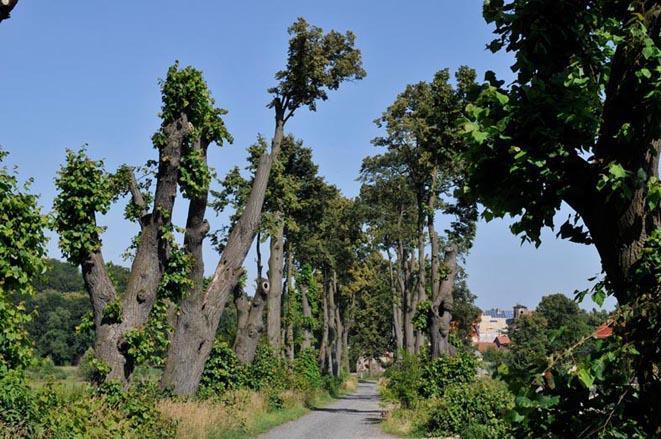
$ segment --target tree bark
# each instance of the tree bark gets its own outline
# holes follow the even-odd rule
[[[293,251],[291,242],[288,242],[287,247],[287,269],[286,286],[284,296],[284,301],[286,304],[286,345],[285,343],[286,351],[286,355],[289,360],[293,362],[295,355],[294,326],[291,306],[294,296],[292,296],[294,289]]]
[[[340,307],[337,303],[338,284],[337,283],[337,275],[335,270],[333,270],[329,299],[331,319],[333,323],[331,326],[331,337],[333,349],[333,359],[332,368],[334,376],[339,377],[341,373],[342,345],[343,322],[342,321]]]
[[[399,358],[404,347],[404,338],[402,316],[402,308],[401,304],[403,295],[403,290],[398,290],[394,278],[392,258],[391,256],[390,249],[387,249],[389,276],[390,287],[392,292],[392,299],[393,331],[396,343],[396,350],[395,354],[397,358]]]
[[[432,358],[437,358],[441,355],[448,354],[454,354],[456,350],[450,343],[448,339],[453,306],[453,294],[454,284],[457,272],[457,246],[452,244],[445,248],[444,264],[447,271],[447,275],[440,283],[438,293],[433,299],[431,310],[431,327],[432,349]]]
[[[168,256],[169,245],[167,240],[163,237],[162,230],[170,225],[177,189],[179,174],[179,167],[184,139],[191,128],[186,116],[183,112],[179,118],[164,128],[168,140],[159,151],[159,163],[153,209],[150,214],[132,175],[129,184],[134,203],[142,209],[143,215],[139,220],[141,228],[140,238],[125,292],[121,297],[117,295],[106,269],[101,250],[89,254],[81,265],[83,278],[91,300],[96,333],[95,348],[95,356],[111,368],[105,380],[127,383],[134,368],[133,361],[127,353],[128,348],[124,337],[128,332],[144,325],[155,302],[158,288]],[[119,315],[109,316],[107,306],[119,301],[115,310]]]
[[[197,293],[189,294],[182,302],[173,338],[171,342],[161,383],[161,387],[171,389],[176,395],[191,395],[197,390],[204,367],[211,349],[220,318],[231,293],[243,271],[242,266],[249,248],[257,233],[261,222],[262,208],[272,164],[279,154],[284,133],[284,109],[280,106],[276,106],[276,125],[270,153],[264,152],[260,158],[250,195],[242,215],[232,229],[224,251],[207,288]]]
[[[307,296],[309,285],[302,284],[298,286],[301,294],[302,306],[302,312],[304,320],[303,327],[303,339],[301,345],[301,351],[313,348],[313,336],[312,331],[309,325],[310,325],[312,318],[312,309]]]
[[[400,287],[403,292],[403,301],[404,307],[403,316],[404,338],[404,346],[409,354],[415,354],[415,335],[413,323],[413,319],[416,305],[415,294],[412,290],[411,285],[412,262],[408,252],[404,249],[402,243],[399,244],[400,278]]]
[[[283,274],[284,234],[284,227],[282,213],[278,212],[274,215],[276,224],[270,239],[270,253],[268,263],[268,277],[271,288],[267,300],[267,336],[269,344],[278,354],[282,348],[281,332],[282,328],[281,316],[282,310]]]
[[[328,301],[328,295],[327,291],[329,287],[328,284],[328,277],[325,269],[324,271],[323,278],[323,284],[322,299],[323,307],[322,336],[319,355],[319,363],[322,371],[328,371],[330,362],[328,361],[330,348],[329,345],[330,325]]]
[[[253,361],[259,341],[261,335],[264,329],[264,307],[268,296],[269,284],[267,279],[259,278],[257,281],[257,286],[255,295],[251,300],[246,296],[244,292],[235,287],[235,299],[234,299],[238,314],[237,334],[234,343],[234,350],[239,360],[243,364],[247,364]]]

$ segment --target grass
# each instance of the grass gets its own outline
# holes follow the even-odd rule
[[[298,418],[308,412],[311,407],[324,405],[332,399],[324,392],[307,393],[288,390],[277,394],[281,402],[280,407],[274,409],[269,406],[269,397],[266,393],[247,390],[238,390],[225,395],[222,400],[196,400],[180,401],[167,399],[159,402],[158,408],[165,416],[178,421],[177,438],[204,439],[229,439],[248,438],[267,431],[276,426]]]
[[[324,406],[334,399],[325,391],[304,392],[289,390],[281,392],[277,395],[280,402],[278,408],[272,408],[269,403],[271,397],[266,393],[242,389],[228,393],[218,400],[190,400],[184,401],[168,399],[159,402],[158,408],[165,416],[178,421],[177,439],[236,439],[249,438],[265,432],[277,426],[296,419],[308,413],[312,407]],[[352,375],[341,385],[340,394],[354,393],[358,384],[358,379]]]

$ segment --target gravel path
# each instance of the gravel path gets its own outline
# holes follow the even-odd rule
[[[282,425],[260,436],[261,439],[351,439],[355,438],[374,439],[385,439],[394,437],[381,432],[379,425],[381,412],[378,402],[376,383],[360,382],[355,393],[341,398],[326,407],[312,409],[311,412],[300,418]]]

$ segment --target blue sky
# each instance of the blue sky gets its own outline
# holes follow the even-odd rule
[[[352,30],[363,53],[367,79],[344,86],[319,105],[316,113],[301,111],[288,124],[288,130],[312,147],[322,175],[349,196],[357,195],[359,184],[355,181],[363,156],[379,152],[369,141],[379,133],[372,122],[408,83],[431,79],[437,69],[465,64],[477,68],[480,79],[486,70],[494,70],[501,78],[512,79],[508,55],[494,55],[484,49],[492,34],[481,16],[481,0],[351,1],[270,1],[152,0],[103,2],[79,0],[60,2],[35,0],[20,2],[11,19],[0,24],[0,145],[10,152],[9,164],[18,166],[21,178],[34,177],[33,190],[41,195],[41,203],[48,212],[55,194],[53,181],[66,147],[77,148],[86,143],[91,156],[104,159],[110,171],[123,163],[138,165],[156,157],[149,139],[159,124],[160,97],[157,82],[175,59],[202,69],[218,104],[230,111],[225,121],[235,140],[234,144],[214,149],[209,160],[221,175],[232,166],[245,164],[245,150],[260,132],[270,137],[273,129],[273,113],[265,107],[269,100],[266,89],[274,84],[273,74],[283,66],[286,58],[288,25],[300,16],[325,29]],[[553,292],[572,293],[575,289],[589,286],[588,279],[601,270],[595,249],[555,239],[553,232],[546,232],[540,249],[523,244],[509,232],[506,221],[497,220],[488,224],[480,223],[476,243],[467,260],[470,287],[478,296],[479,307],[509,307],[517,302],[533,307],[543,295]],[[122,204],[101,220],[110,227],[104,236],[105,259],[121,263],[120,255],[137,229],[122,219]],[[218,258],[207,248],[207,271],[212,271]],[[179,199],[175,218],[183,224],[185,204]],[[60,257],[55,236],[48,245],[52,256]],[[225,218],[210,218],[213,228],[222,226]],[[246,261],[252,266],[253,255]]]

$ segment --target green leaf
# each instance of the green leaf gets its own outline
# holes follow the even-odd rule
[[[580,365],[578,368],[577,372],[577,376],[579,380],[586,388],[590,388],[593,384],[595,379],[594,377],[589,370],[584,367],[585,366]]]

